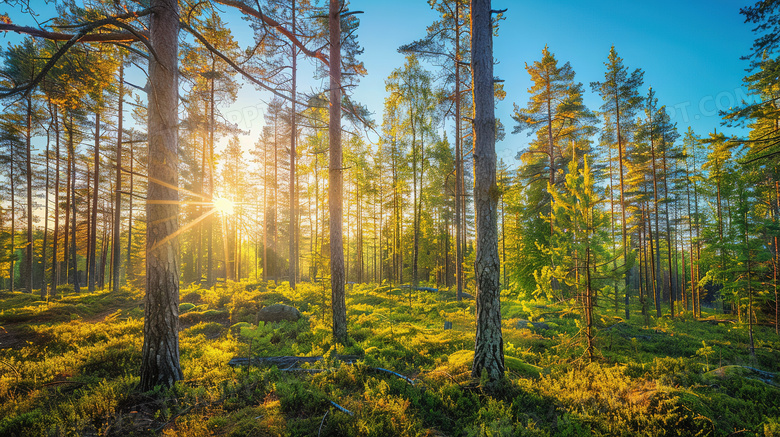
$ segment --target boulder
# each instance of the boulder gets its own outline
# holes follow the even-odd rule
[[[289,321],[296,321],[301,318],[301,314],[299,310],[291,306],[280,304],[274,304],[260,309],[258,313],[258,321],[271,322],[277,322],[286,320]]]

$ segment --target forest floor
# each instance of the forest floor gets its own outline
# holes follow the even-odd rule
[[[756,326],[756,357],[749,357],[747,327],[726,314],[704,314],[704,320],[694,320],[690,314],[659,318],[643,317],[637,307],[628,321],[604,298],[596,316],[597,359],[590,363],[585,357],[579,312],[571,309],[571,302],[554,303],[521,299],[507,292],[501,296],[507,377],[498,391],[488,395],[470,374],[475,329],[473,301],[456,302],[452,292],[431,292],[372,285],[348,285],[347,302],[350,341],[347,347],[331,342],[329,292],[322,284],[299,284],[296,290],[272,283],[231,283],[209,289],[194,287],[181,290],[180,343],[184,380],[172,389],[143,394],[136,391],[141,358],[143,305],[141,292],[131,289],[64,295],[48,303],[31,294],[0,292],[0,436],[120,435],[243,436],[566,436],[588,435],[661,436],[780,436],[780,339],[769,326]],[[277,302],[294,306],[304,314],[298,322],[258,323],[257,310]],[[230,360],[251,356],[323,357],[320,361],[270,366],[232,366]]]

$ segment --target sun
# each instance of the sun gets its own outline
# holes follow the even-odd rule
[[[234,213],[234,204],[231,200],[224,198],[215,198],[213,201],[213,205],[215,210],[223,214],[227,214],[229,215]]]

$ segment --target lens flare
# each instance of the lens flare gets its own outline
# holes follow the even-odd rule
[[[227,214],[229,215],[234,213],[234,203],[226,198],[215,198],[213,202],[214,208],[219,212],[223,214]]]

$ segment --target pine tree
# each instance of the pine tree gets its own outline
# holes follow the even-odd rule
[[[603,131],[604,141],[617,148],[619,168],[621,221],[622,231],[623,262],[626,269],[630,267],[628,232],[628,218],[627,214],[628,202],[626,195],[624,164],[628,154],[627,147],[633,137],[634,117],[641,102],[641,98],[638,93],[638,88],[643,84],[643,72],[639,69],[634,70],[629,76],[628,68],[623,65],[623,60],[618,55],[613,45],[610,50],[608,61],[604,64],[607,68],[603,82],[591,82],[591,88],[601,96],[604,102],[601,108],[602,114],[609,114],[609,120],[615,128]],[[625,318],[630,318],[629,304],[630,296],[630,278],[626,274],[625,283]]]

